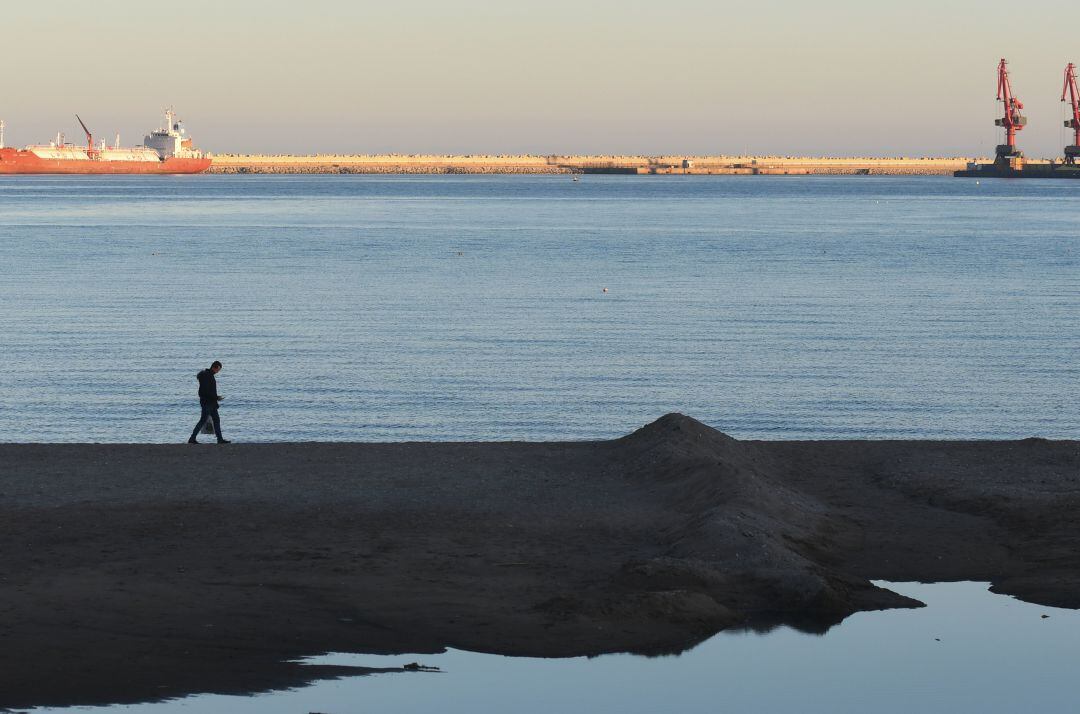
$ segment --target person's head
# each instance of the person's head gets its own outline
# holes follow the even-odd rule
[[[215,360],[210,367],[212,372],[216,374],[222,369],[222,363]]]

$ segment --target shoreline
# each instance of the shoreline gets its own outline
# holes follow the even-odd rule
[[[141,702],[202,692],[251,693],[362,671],[305,668],[291,660],[321,652],[432,653],[447,647],[500,654],[558,657],[624,652],[655,655],[680,652],[726,628],[788,625],[821,633],[854,612],[921,605],[869,581],[992,581],[994,590],[1040,604],[1080,609],[1080,537],[1073,523],[1080,503],[1080,442],[1036,439],[995,442],[862,441],[808,442],[737,441],[686,416],[669,415],[623,438],[599,442],[489,443],[146,445],[0,445],[0,545],[7,556],[0,572],[2,708]]]

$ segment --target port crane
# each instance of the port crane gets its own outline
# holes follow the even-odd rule
[[[1076,70],[1075,65],[1070,62],[1065,68],[1063,88],[1061,98],[1062,102],[1070,101],[1071,109],[1071,117],[1064,122],[1065,127],[1073,129],[1074,133],[1073,143],[1064,148],[1065,163],[1071,165],[1076,163],[1076,157],[1080,155],[1080,92],[1077,87]]]
[[[1006,143],[996,146],[996,155],[998,159],[1003,160],[1014,158],[1020,158],[1024,155],[1016,147],[1016,132],[1022,130],[1027,123],[1027,118],[1021,114],[1024,104],[1013,95],[1006,59],[1001,58],[998,69],[998,80],[997,99],[1003,102],[1005,111],[1003,117],[995,120],[995,125],[1006,129]]]

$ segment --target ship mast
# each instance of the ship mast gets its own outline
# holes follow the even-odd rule
[[[4,134],[5,124],[3,120],[0,120],[0,149],[5,148],[4,139]]]

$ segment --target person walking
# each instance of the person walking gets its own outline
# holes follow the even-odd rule
[[[217,392],[215,375],[222,369],[221,361],[214,361],[210,367],[197,373],[196,377],[199,383],[198,393],[201,407],[201,417],[188,441],[189,444],[198,444],[197,435],[208,419],[212,419],[214,430],[219,444],[226,444],[232,442],[223,438],[220,426],[220,420],[218,412],[219,402],[223,399]]]

